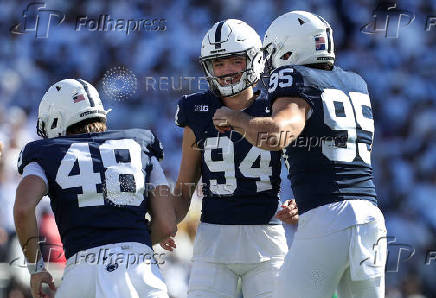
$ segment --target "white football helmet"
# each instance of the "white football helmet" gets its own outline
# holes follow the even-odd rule
[[[101,118],[106,119],[106,115],[110,110],[105,111],[100,99],[98,91],[92,85],[85,81],[80,79],[64,79],[52,85],[44,95],[39,106],[37,129],[38,135],[46,138],[50,138],[60,136],[65,136],[68,127],[89,118]]]
[[[323,63],[327,62],[333,64],[335,59],[332,30],[329,24],[321,17],[306,11],[292,11],[280,16],[273,21],[266,32],[263,43],[263,48],[266,53],[267,66],[269,71],[281,66],[288,65],[301,65]],[[287,54],[291,55],[286,60]]]
[[[264,67],[263,54],[261,50],[262,44],[259,36],[254,29],[244,22],[236,19],[227,19],[227,20],[215,23],[203,38],[201,51],[200,62],[206,75],[210,88],[218,97],[226,97],[233,96],[237,94],[256,83],[259,79]],[[218,81],[218,77],[214,75],[212,64],[213,59],[228,57],[232,55],[242,55],[246,56],[247,62],[246,68],[243,72],[241,78],[237,83],[226,86],[221,86]]]

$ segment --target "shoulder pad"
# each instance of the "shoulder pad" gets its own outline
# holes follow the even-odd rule
[[[24,146],[19,155],[17,163],[17,169],[19,174],[22,174],[25,167],[31,162],[36,162],[40,159],[39,154],[40,153],[42,149],[38,148],[43,140],[39,140],[39,141],[30,142]]]
[[[163,147],[159,140],[156,136],[151,130],[139,129],[130,129],[126,131],[132,135],[135,140],[140,144],[142,149],[144,153],[151,156],[155,156],[159,161],[163,159],[164,154],[163,151]]]
[[[207,90],[207,92],[200,92],[188,95],[184,95],[183,97],[179,99],[175,116],[175,124],[180,127],[189,126],[189,119],[196,108],[196,106],[207,105],[210,94]]]
[[[312,87],[308,86],[305,86],[304,83],[303,75],[299,72],[297,68],[290,66],[283,66],[276,69],[272,72],[269,80],[268,93],[268,98],[271,106],[277,98],[286,97],[291,97],[302,98],[306,100],[310,106],[314,106],[310,99],[306,95],[306,89]]]

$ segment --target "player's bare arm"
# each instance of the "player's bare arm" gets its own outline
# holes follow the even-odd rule
[[[188,212],[192,196],[201,175],[201,151],[196,146],[196,139],[193,130],[187,126],[184,129],[182,148],[182,159],[178,176],[175,188],[174,200],[176,213],[177,223],[181,222]]]
[[[304,99],[298,98],[277,98],[272,107],[272,117],[254,117],[250,116],[244,112],[232,110],[225,107],[220,108],[215,112],[214,119],[214,123],[218,129],[222,126],[229,125],[241,134],[253,145],[262,149],[277,151],[287,147],[293,141],[297,138],[304,128],[307,115],[311,108]]]
[[[170,237],[174,237],[176,233],[177,229],[176,220],[176,214],[173,205],[172,200],[172,196],[169,187],[166,185],[159,185],[152,191],[150,191],[150,196],[151,202],[150,204],[151,208],[150,212],[152,220],[151,223],[151,239],[153,245],[162,241]]]
[[[29,175],[22,179],[16,190],[16,198],[14,206],[14,218],[16,227],[16,231],[20,244],[23,248],[23,252],[29,264],[35,264],[30,270],[35,272],[31,274],[31,290],[33,298],[40,297],[49,297],[42,292],[42,283],[48,284],[51,289],[55,290],[52,276],[44,269],[36,268],[38,263],[42,257],[39,248],[38,228],[35,213],[35,209],[42,197],[46,194],[47,190],[45,182],[40,177],[33,175]]]
[[[195,144],[196,141],[194,133],[187,125],[184,130],[182,145],[182,159],[178,176],[173,196],[173,202],[176,215],[176,220],[177,224],[181,222],[189,211],[190,204],[192,195],[196,188],[197,183],[200,178],[201,174],[200,170],[201,166],[201,153]],[[176,244],[173,238],[167,238],[159,244],[165,249],[171,251],[176,248]]]

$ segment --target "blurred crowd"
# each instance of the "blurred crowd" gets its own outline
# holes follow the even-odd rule
[[[35,38],[35,31],[19,35],[9,33],[0,35],[0,140],[4,147],[0,170],[0,297],[29,297],[26,280],[20,270],[13,270],[8,263],[19,255],[12,213],[16,186],[20,179],[16,170],[16,162],[21,148],[28,142],[37,138],[35,130],[38,104],[48,86],[64,78],[83,78],[96,86],[107,109],[112,107],[108,122],[110,130],[135,127],[152,129],[163,143],[165,151],[163,167],[170,182],[176,180],[181,154],[182,130],[173,124],[177,100],[181,95],[207,88],[204,81],[200,83],[203,74],[198,62],[202,37],[214,23],[227,18],[242,19],[252,26],[261,36],[274,18],[290,10],[307,10],[323,16],[333,26],[337,57],[337,65],[360,74],[368,83],[376,126],[372,163],[374,168],[379,205],[384,212],[392,249],[408,244],[416,251],[408,261],[403,254],[399,268],[395,266],[398,250],[390,250],[386,278],[388,298],[416,297],[436,297],[436,262],[425,265],[427,250],[436,250],[436,155],[436,41],[436,28],[429,32],[425,30],[426,16],[436,15],[436,0],[398,0],[398,6],[415,14],[415,21],[407,26],[401,25],[399,38],[385,38],[383,32],[371,35],[362,33],[359,28],[374,20],[372,13],[377,5],[376,1],[314,0],[275,1],[251,0],[111,1],[45,1],[48,9],[56,9],[66,14],[65,22],[50,28],[48,38]],[[168,254],[162,269],[172,296],[178,298],[186,297],[193,242],[200,212],[201,199],[195,198],[188,217],[179,228],[176,252]],[[159,18],[166,30],[133,32],[74,30],[78,16],[88,16],[96,19],[103,14],[119,19]],[[129,70],[129,83],[135,78],[136,85],[129,84],[128,96],[117,97],[103,89],[105,74],[120,66]],[[5,33],[13,25],[24,22],[22,13],[29,1],[0,1],[0,24]],[[41,232],[54,242],[58,241],[48,200],[44,199],[38,211],[41,224]],[[292,197],[288,181],[283,179],[282,200]],[[194,78],[189,85],[186,77]]]

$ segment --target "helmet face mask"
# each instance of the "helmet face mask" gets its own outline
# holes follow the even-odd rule
[[[274,69],[272,62],[272,58],[276,50],[276,49],[271,42],[263,48],[262,49],[264,55],[265,65],[264,70],[264,74],[270,74]]]
[[[206,71],[223,86],[234,85],[240,82],[241,77],[247,70],[247,57],[245,53],[236,53],[222,57],[211,59],[205,59],[204,64],[207,69]],[[220,64],[232,64],[231,68],[236,70],[232,71],[222,72],[222,70],[218,71],[216,70],[224,65],[218,66]],[[238,63],[241,65],[243,61],[243,68],[238,69],[233,65]],[[233,83],[233,77],[237,76],[238,78]]]
[[[207,80],[213,91],[217,96],[227,96],[229,97],[234,96],[256,83],[258,79],[255,73],[253,60],[249,58],[248,51],[233,53],[226,55],[222,55],[212,58],[201,59],[201,63],[204,71],[207,75]],[[220,60],[224,60],[241,57],[245,60],[244,62],[245,66],[240,70],[232,72],[221,73],[216,73],[213,64]]]
[[[202,67],[208,81],[210,89],[217,97],[229,97],[234,96],[253,85],[258,81],[263,70],[264,63],[261,48],[260,38],[254,30],[244,22],[237,20],[232,19],[217,23],[211,28],[203,39],[200,60]],[[246,66],[243,70],[231,73],[216,75],[212,63],[218,59],[228,59],[236,56],[244,56],[246,61]],[[223,84],[224,77],[230,79],[230,84]],[[231,77],[240,76],[240,78],[234,83]]]
[[[48,138],[47,133],[45,127],[45,121],[42,119],[38,117],[37,121],[37,125],[36,127],[37,131],[37,135],[42,137],[44,138]]]
[[[57,136],[66,135],[60,129],[62,126],[59,120],[63,118],[58,114],[60,113],[53,113],[49,116],[43,117],[38,117],[37,124],[37,134],[42,137],[47,138]]]
[[[105,111],[102,104],[97,90],[90,84],[83,80],[66,79],[56,83],[50,87],[43,97],[39,106],[37,126],[37,134],[44,138],[49,138],[61,136],[65,136],[68,127],[90,118],[101,118],[106,119],[106,115],[110,110]]]

